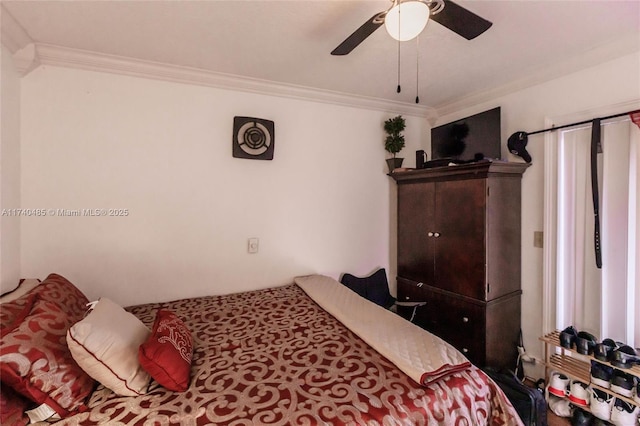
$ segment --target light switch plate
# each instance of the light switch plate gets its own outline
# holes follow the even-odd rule
[[[248,253],[253,254],[258,253],[259,249],[259,239],[257,238],[249,238],[248,241]]]

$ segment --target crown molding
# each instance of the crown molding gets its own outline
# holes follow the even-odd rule
[[[46,44],[34,43],[35,63],[40,64],[132,76],[178,83],[182,83],[231,90],[339,105],[343,106],[361,108],[432,119],[436,116],[435,110],[427,106],[415,105],[312,88],[216,72],[200,69],[100,53]]]
[[[33,41],[26,31],[7,10],[0,2],[0,42],[13,54],[33,42]]]
[[[476,92],[460,98],[434,106],[437,116],[444,116],[480,104],[485,103],[521,90],[552,80],[571,74],[632,53],[640,52],[640,40],[636,34],[627,37],[614,42],[598,46],[587,52],[581,52],[563,62],[559,62],[554,66],[544,67],[533,72],[526,77],[489,90]]]
[[[16,68],[19,74],[23,77],[28,74],[33,70],[37,68],[41,63],[34,44],[33,43],[24,47],[13,54],[13,60]]]

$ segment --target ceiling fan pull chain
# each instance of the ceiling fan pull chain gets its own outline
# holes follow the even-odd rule
[[[400,78],[400,42],[398,42],[398,80],[397,89],[397,93],[400,93],[401,91]]]
[[[398,77],[397,82],[398,80],[397,89],[397,93],[401,93],[400,76],[400,39],[399,35],[400,35],[401,9],[399,7],[398,12],[398,63]]]
[[[420,58],[419,41],[419,34],[416,38],[416,94],[415,103],[419,105],[419,62]]]

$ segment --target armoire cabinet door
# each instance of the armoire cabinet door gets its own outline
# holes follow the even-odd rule
[[[429,224],[434,224],[434,197],[435,183],[430,183],[420,182],[416,183],[409,183],[398,186],[398,234],[397,238],[398,244],[398,272],[399,276],[427,284],[433,281],[434,261],[434,239],[428,236]]]
[[[435,269],[433,281],[430,285],[455,293],[481,300],[485,300],[486,292],[486,260],[485,227],[486,203],[486,179],[472,179],[441,182],[436,183],[435,200],[435,220],[425,226],[438,236],[431,239],[435,242]]]

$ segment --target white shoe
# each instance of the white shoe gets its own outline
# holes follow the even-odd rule
[[[603,391],[596,389],[591,389],[590,403],[590,407],[592,414],[602,420],[609,421],[611,417],[611,412],[615,397]]]
[[[640,407],[637,407],[616,397],[614,405],[611,412],[611,421],[614,425],[619,426],[637,426],[638,416],[639,411],[640,413]]]
[[[568,395],[568,389],[570,381],[568,377],[559,373],[555,372],[551,374],[550,380],[550,384],[548,386],[548,392],[558,397],[563,398]]]
[[[589,405],[589,393],[587,389],[588,385],[585,384],[579,381],[573,381],[571,382],[569,390],[569,400],[576,405],[581,407],[585,407]]]
[[[560,417],[571,417],[572,411],[569,399],[557,397],[553,395],[548,395],[547,399],[550,410],[556,415]]]
[[[591,379],[591,383],[606,388],[610,388],[613,372],[613,368],[609,366],[600,363],[596,361],[591,361],[591,368],[590,373]]]
[[[633,395],[634,381],[634,377],[631,375],[615,369],[612,379],[610,389],[615,392],[619,394],[627,397],[631,399]]]

